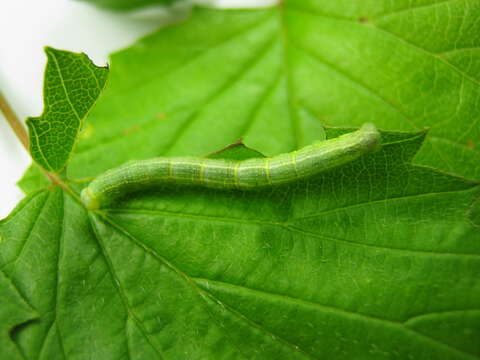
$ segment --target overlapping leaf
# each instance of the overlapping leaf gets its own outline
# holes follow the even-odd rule
[[[93,136],[82,143],[69,171],[71,177],[91,176],[133,158],[145,158],[162,155],[206,154],[244,136],[247,144],[266,154],[290,151],[316,139],[323,124],[335,126],[357,126],[369,121],[384,129],[401,130],[432,128],[415,161],[470,178],[480,178],[479,127],[480,81],[478,74],[480,29],[477,20],[480,4],[471,0],[441,1],[346,1],[326,2],[291,0],[276,8],[261,10],[217,10],[197,9],[189,20],[149,36],[131,47],[112,56],[110,85],[89,118]]]
[[[44,92],[44,113],[39,117],[26,119],[30,135],[30,153],[35,162],[48,171],[59,172],[64,168],[68,161],[83,123],[84,118],[97,99],[104,86],[108,72],[106,68],[97,67],[89,60],[85,54],[78,54],[49,48],[45,49],[48,59],[45,75]]]

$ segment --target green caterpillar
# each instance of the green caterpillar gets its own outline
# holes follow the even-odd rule
[[[131,162],[116,168],[109,170],[95,179],[81,192],[81,198],[85,206],[91,210],[101,208],[127,193],[166,184],[191,185],[198,185],[218,189],[227,189],[250,190],[287,183],[306,178],[324,171],[350,162],[375,149],[380,141],[380,135],[376,128],[373,124],[366,123],[359,130],[331,139],[309,145],[299,150],[271,157],[246,159],[241,161],[233,160],[186,157],[167,157]]]

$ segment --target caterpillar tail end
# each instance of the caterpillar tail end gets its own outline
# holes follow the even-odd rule
[[[86,188],[81,191],[81,200],[87,209],[92,210],[96,210],[100,208],[100,203],[99,199],[94,196],[91,191],[89,187]]]
[[[360,131],[362,133],[367,134],[369,135],[364,137],[366,143],[364,145],[371,151],[375,150],[377,148],[381,141],[381,135],[380,133],[374,124],[370,123],[366,123],[361,126]]]

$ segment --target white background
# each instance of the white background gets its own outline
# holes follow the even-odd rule
[[[78,52],[84,52],[98,65],[103,65],[107,62],[109,53],[127,46],[140,37],[153,31],[163,24],[166,14],[162,9],[151,9],[134,13],[116,13],[99,9],[89,4],[71,0],[0,0],[0,89],[22,121],[29,116],[39,116],[42,111],[42,93],[43,73],[46,61],[42,47],[47,46]],[[30,158],[0,113],[0,219],[8,215],[23,195],[16,183],[30,163]],[[249,6],[264,6],[274,4],[276,0],[205,0],[196,2],[226,7]]]

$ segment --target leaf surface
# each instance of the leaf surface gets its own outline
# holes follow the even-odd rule
[[[265,156],[259,152],[244,145],[242,138],[236,142],[227,146],[219,151],[207,155],[208,158],[217,159],[243,160],[254,158],[261,158]]]
[[[199,9],[184,23],[166,28],[113,55],[108,84],[91,114],[61,184],[36,191],[43,185],[34,172],[24,186],[30,194],[7,219],[0,222],[0,268],[40,317],[15,331],[14,342],[26,359],[91,358],[174,359],[479,359],[480,249],[480,189],[478,180],[478,85],[475,49],[479,27],[473,19],[479,5],[474,1],[349,1],[326,2],[290,0],[275,9],[230,11]],[[193,188],[169,187],[137,194],[109,209],[87,213],[77,196],[91,177],[127,161],[161,156],[209,154],[243,137],[249,148],[268,155],[294,150],[319,139],[336,137],[353,129],[329,127],[324,125],[357,126],[367,121],[387,130],[416,130],[431,127],[429,132],[382,131],[382,148],[351,163],[308,180],[281,187],[252,192],[227,192]],[[252,150],[237,147],[241,156],[253,156]]]
[[[37,317],[39,315],[25,301],[14,286],[8,277],[0,270],[0,349],[2,349],[2,354],[8,354],[10,359],[22,359],[22,354],[12,340],[15,328]]]
[[[48,171],[55,172],[60,172],[66,165],[73,149],[84,118],[97,99],[104,86],[108,72],[107,68],[96,67],[85,54],[78,54],[46,47],[45,51],[48,59],[45,75],[44,88],[44,111],[41,116],[27,119],[27,123],[30,135],[30,153],[35,162]]]
[[[17,183],[20,188],[25,194],[29,194],[41,189],[45,188],[51,185],[50,181],[47,176],[43,173],[40,167],[33,162],[27,169],[24,173],[22,177]]]
[[[41,320],[22,329],[17,336],[17,344],[29,358],[81,358],[218,359],[227,358],[250,359],[351,359],[361,355],[373,359],[398,359],[417,358],[440,359],[475,359],[480,357],[476,340],[480,334],[478,326],[478,305],[480,301],[480,238],[478,228],[466,215],[480,194],[478,183],[409,163],[426,137],[423,133],[382,133],[382,149],[354,162],[303,182],[256,192],[231,192],[175,187],[140,193],[109,210],[88,214],[76,197],[55,188],[31,194],[10,217],[0,223],[1,267],[39,312]],[[327,129],[327,137],[336,137],[346,130]]]
[[[480,179],[480,78],[478,74],[480,26],[476,20],[480,9],[480,2],[473,0],[438,1],[346,1],[327,2],[288,0],[281,7],[259,10],[231,10],[197,9],[187,21],[161,30],[141,40],[131,47],[112,55],[109,85],[89,119],[93,135],[81,143],[69,169],[71,178],[93,176],[133,159],[173,155],[205,155],[243,137],[247,145],[267,155],[291,151],[321,138],[323,126],[359,126],[369,121],[386,130],[419,130],[430,127],[429,135],[414,162],[473,179]]]

